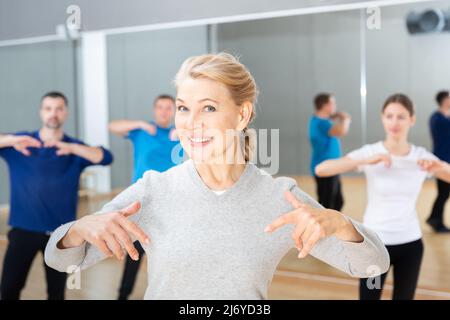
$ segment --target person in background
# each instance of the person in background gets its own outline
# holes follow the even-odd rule
[[[376,265],[380,274],[386,272],[389,266],[389,258],[385,247],[376,234],[359,223],[335,210],[324,208],[300,189],[294,179],[286,177],[272,177],[250,161],[253,152],[250,139],[244,139],[250,123],[255,116],[256,84],[248,69],[234,57],[226,53],[190,57],[182,65],[175,78],[177,91],[175,125],[184,151],[190,159],[162,173],[151,170],[146,172],[143,177],[118,195],[98,212],[62,226],[53,233],[45,252],[45,263],[59,271],[75,264],[83,270],[109,257],[115,256],[121,259],[127,254],[137,260],[138,255],[132,241],[137,238],[148,254],[149,265],[147,269],[148,283],[144,299],[219,300],[267,299],[268,286],[281,259],[293,248],[297,248],[299,260],[311,255],[354,277],[365,277],[376,274],[369,269]]]
[[[440,159],[447,162],[450,162],[450,98],[449,91],[441,91],[436,96],[436,101],[439,107],[439,109],[433,113],[430,118],[429,123],[433,144],[433,153]],[[450,184],[442,179],[436,178],[438,194],[433,206],[432,211],[426,222],[432,227],[435,232],[442,233],[446,233],[450,232],[450,229],[444,225],[443,217],[445,204],[450,195]]]
[[[132,183],[134,183],[143,176],[146,171],[151,170],[163,172],[179,163],[180,153],[176,150],[181,150],[173,122],[175,111],[175,101],[173,97],[169,95],[163,94],[155,98],[153,105],[153,116],[154,120],[149,121],[137,120],[116,120],[111,122],[109,126],[110,131],[115,134],[127,138],[132,142],[134,151],[134,169]],[[144,254],[144,249],[137,241],[135,244],[139,254],[139,260],[134,260],[127,256],[125,267],[120,286],[118,300],[127,300],[133,289],[140,264],[141,258]]]
[[[79,183],[80,175],[86,167],[94,165],[110,165],[113,160],[112,154],[103,147],[92,147],[64,133],[63,126],[68,116],[67,98],[60,92],[53,91],[45,94],[41,99],[40,116],[43,125],[39,130],[30,132],[26,131],[0,135],[0,157],[4,159],[8,165],[10,180],[10,201],[9,224],[11,228],[8,234],[8,246],[4,257],[0,288],[1,300],[15,300],[19,299],[33,261],[39,251],[43,253],[52,231],[61,225],[76,218]],[[57,271],[45,265],[48,300],[64,299],[65,289],[66,273]]]
[[[349,153],[343,158],[325,161],[316,167],[316,175],[324,177],[357,170],[364,172],[367,180],[367,195],[368,201],[364,216],[364,225],[375,231],[384,243],[389,253],[394,276],[393,300],[410,300],[414,298],[417,283],[419,276],[423,252],[422,234],[416,208],[416,203],[423,184],[427,176],[435,176],[441,180],[450,181],[450,164],[440,160],[434,155],[422,147],[414,145],[408,141],[409,132],[416,121],[414,106],[409,97],[403,94],[394,94],[387,99],[382,108],[381,117],[386,136],[384,140],[371,144],[366,145]],[[381,279],[360,279],[360,299],[365,300],[377,300],[381,298],[382,291],[387,272],[381,275]]]
[[[341,189],[341,184],[339,175],[324,177],[318,177],[315,173],[315,167],[323,161],[331,159],[336,159],[341,157],[341,149],[340,138],[344,136],[348,133],[350,127],[351,119],[348,114],[341,112],[337,112],[336,102],[334,97],[328,93],[321,93],[314,98],[315,113],[311,118],[309,124],[309,137],[312,150],[311,166],[310,170],[315,179],[316,183],[318,202],[325,207],[339,211],[342,209],[344,202]]]

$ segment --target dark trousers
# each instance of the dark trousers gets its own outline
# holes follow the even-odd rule
[[[331,209],[339,211],[342,209],[344,202],[341,189],[341,184],[339,175],[328,177],[323,178],[315,176],[316,184],[316,189],[318,198],[318,202],[327,209]]]
[[[119,291],[119,295],[118,300],[127,300],[133,289],[138,271],[145,251],[137,240],[134,244],[136,248],[139,253],[139,259],[136,261],[131,259],[129,255],[127,255],[124,272],[122,276],[121,285]]]
[[[1,300],[19,300],[21,292],[25,285],[27,277],[33,261],[36,255],[39,251],[44,252],[47,243],[49,239],[49,235],[43,233],[26,231],[18,228],[12,228],[8,234],[8,247],[4,259],[0,287]],[[64,300],[66,277],[67,274],[59,272],[49,267],[44,263],[47,286],[47,294],[49,300]]]
[[[394,277],[393,293],[392,300],[413,300],[419,276],[421,263],[423,255],[423,243],[421,239],[415,241],[400,245],[386,246],[390,257],[391,268],[393,266],[393,279]],[[379,288],[369,288],[368,283],[375,284],[376,282],[375,278],[365,279],[360,279],[360,300],[379,300],[381,297],[382,291],[387,274],[386,272],[380,276],[379,282],[380,286]]]
[[[444,181],[437,179],[436,180],[437,184],[437,188],[438,194],[433,206],[432,212],[428,220],[436,222],[437,225],[442,226],[443,226],[443,217],[445,204],[449,197],[450,193],[450,184]]]

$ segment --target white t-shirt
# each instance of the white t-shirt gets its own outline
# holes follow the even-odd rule
[[[405,156],[397,156],[391,155],[392,163],[388,169],[383,162],[375,165],[364,165],[359,168],[367,177],[367,196],[368,202],[364,217],[364,224],[376,232],[386,245],[393,245],[402,244],[420,239],[422,235],[416,209],[416,202],[424,181],[430,175],[419,167],[417,161],[421,159],[438,159],[434,155],[422,147],[412,145],[409,154]],[[378,154],[389,154],[388,150],[384,146],[383,141],[361,147],[346,156],[356,160],[365,159]]]

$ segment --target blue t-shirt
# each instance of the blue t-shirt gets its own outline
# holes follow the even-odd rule
[[[341,157],[341,148],[340,141],[337,137],[329,135],[329,132],[333,125],[333,122],[329,119],[320,118],[315,115],[313,115],[310,120],[309,125],[309,135],[310,143],[312,147],[312,153],[310,169],[313,176],[315,175],[314,170],[317,165],[326,160],[331,159],[336,159]]]
[[[11,147],[0,148],[0,157],[4,158],[9,168],[10,186],[10,204],[9,225],[15,227],[34,232],[51,232],[61,225],[76,219],[76,213],[80,175],[85,168],[95,164],[83,158],[73,155],[56,156],[56,147],[28,148],[32,155],[26,156]],[[99,165],[109,165],[112,161],[112,154],[102,147],[104,156]],[[19,132],[14,135],[28,135],[42,142],[37,131],[32,132]],[[80,141],[64,134],[62,141],[70,143],[84,144]]]
[[[156,135],[151,135],[146,131],[141,129],[137,129],[130,131],[127,137],[132,141],[134,150],[134,164],[133,183],[143,176],[144,173],[148,170],[154,170],[160,172],[165,171],[182,162],[180,158],[183,157],[183,152],[179,141],[174,141],[170,140],[170,132],[173,128],[173,126],[166,128],[158,127],[155,122],[151,122],[156,128]]]
[[[441,113],[437,111],[430,116],[429,124],[432,138],[433,142],[433,153],[440,159],[447,162],[450,162],[450,118],[446,117]]]

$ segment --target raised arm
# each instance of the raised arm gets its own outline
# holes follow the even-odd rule
[[[319,177],[327,177],[336,175],[348,172],[355,171],[361,166],[366,165],[374,165],[378,163],[383,162],[388,168],[391,164],[391,157],[387,154],[379,154],[366,158],[354,159],[350,157],[346,156],[342,158],[338,159],[327,160],[323,162],[316,166],[315,170],[315,174]]]
[[[357,170],[358,167],[364,163],[364,160],[355,160],[348,157],[342,157],[344,158],[337,159],[327,160],[321,163],[315,167],[315,174],[319,177],[327,177],[332,176],[343,173]]]
[[[45,251],[45,261],[47,265],[61,272],[66,272],[69,267],[76,266],[84,269],[108,257],[115,256],[119,259],[124,259],[126,251],[133,259],[138,260],[138,254],[133,244],[134,240],[139,240],[143,246],[149,243],[149,238],[140,227],[139,223],[141,212],[141,206],[147,205],[143,196],[145,187],[143,178],[118,195],[110,202],[103,207],[101,211],[95,214],[86,216],[80,219],[61,226],[51,236]]]
[[[331,117],[334,121],[333,125],[330,129],[328,133],[331,136],[342,137],[346,135],[347,135],[348,131],[349,131],[351,122],[351,118],[348,114],[339,112]]]
[[[99,147],[94,147],[85,145],[81,143],[71,143],[60,141],[48,141],[44,143],[44,147],[55,147],[58,149],[56,153],[58,155],[68,155],[72,154],[82,158],[94,164],[102,164],[106,165],[112,163],[112,156],[109,151],[103,148]]]
[[[296,186],[292,186],[291,191],[286,193],[286,199],[291,203],[293,210],[281,216],[268,226],[266,231],[271,232],[287,224],[295,225],[292,236],[294,245],[299,251],[299,258],[304,258],[309,254],[354,277],[367,278],[376,276],[386,272],[390,263],[388,253],[384,245],[375,233],[354,220],[337,211],[324,208]]]
[[[443,161],[436,159],[422,159],[418,161],[418,165],[424,170],[433,175],[439,179],[447,182],[450,183],[450,164],[444,161]]]
[[[120,136],[127,136],[130,131],[137,129],[141,129],[146,131],[153,136],[156,132],[156,130],[155,126],[147,122],[138,120],[116,120],[109,123],[109,130],[113,133]]]

